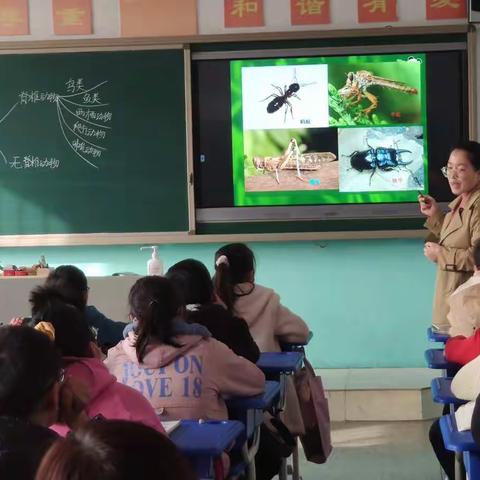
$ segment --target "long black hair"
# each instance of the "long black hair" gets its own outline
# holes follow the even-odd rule
[[[154,343],[167,344],[176,347],[180,346],[175,342],[173,324],[175,318],[179,312],[181,304],[177,294],[171,282],[167,278],[156,276],[151,276],[138,279],[132,287],[129,294],[129,299],[130,313],[138,320],[137,337],[135,347],[138,361],[142,362],[146,354],[146,350],[149,344]]]
[[[221,247],[215,254],[215,268],[214,285],[215,291],[219,297],[224,303],[229,311],[232,312],[237,295],[234,289],[235,285],[249,281],[252,274],[255,270],[255,258],[251,249],[246,245],[242,243],[232,243]]]
[[[12,416],[20,418],[27,418],[33,414],[40,405],[44,397],[58,379],[61,371],[61,356],[48,336],[27,326],[7,326],[0,329],[0,415]]]
[[[86,306],[86,300],[88,289],[87,279],[83,271],[72,265],[63,265],[58,267],[50,273],[45,282],[45,286],[53,288],[59,291],[66,300],[69,303],[82,310],[84,310]]]
[[[55,330],[55,344],[63,357],[90,357],[90,342],[95,341],[94,336],[88,325],[83,312],[73,305],[68,303],[64,297],[54,288],[39,286],[30,292],[30,298],[32,317],[29,323],[32,327],[43,321],[50,322],[53,326]]]
[[[206,305],[212,303],[214,296],[214,290],[212,280],[207,268],[202,262],[192,259],[187,259],[177,263],[170,267],[165,276],[171,280],[183,305],[194,304]]]

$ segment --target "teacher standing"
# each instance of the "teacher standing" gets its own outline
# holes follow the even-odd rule
[[[469,141],[457,145],[451,152],[446,166],[442,167],[442,173],[448,180],[451,191],[456,197],[449,205],[450,211],[446,214],[440,211],[438,204],[432,196],[419,195],[420,211],[428,217],[425,225],[438,240],[434,242],[425,242],[424,253],[428,259],[437,264],[437,273],[434,299],[432,323],[443,331],[448,331],[450,325],[447,318],[448,308],[447,299],[454,290],[472,275],[474,268],[472,253],[473,247],[480,239],[480,143]]]

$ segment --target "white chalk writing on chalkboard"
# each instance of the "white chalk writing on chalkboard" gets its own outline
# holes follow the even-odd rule
[[[60,164],[60,160],[53,157],[46,157],[29,154],[21,156],[19,155],[14,155],[11,161],[7,162],[10,168],[16,170],[41,169],[51,169],[51,170],[59,168]]]
[[[86,82],[84,78],[69,78],[65,83],[66,95],[53,91],[45,91],[33,89],[21,91],[18,95],[18,100],[0,120],[0,124],[7,118],[18,105],[23,106],[42,103],[55,104],[59,126],[62,134],[67,144],[76,155],[89,165],[98,169],[98,165],[95,161],[99,161],[108,148],[101,142],[106,141],[111,130],[112,112],[106,109],[109,105],[102,97],[101,88],[109,82],[103,81],[90,88],[86,88]],[[44,157],[33,156],[34,162],[23,157],[14,155],[11,161],[7,161],[6,155],[0,149],[0,159],[3,158],[5,164],[14,169],[45,168],[58,168],[61,161],[50,157]]]

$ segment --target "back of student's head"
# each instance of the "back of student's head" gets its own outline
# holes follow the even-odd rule
[[[474,245],[473,250],[473,258],[474,264],[478,270],[479,268],[480,270],[480,242],[478,242]]]
[[[58,267],[50,273],[45,282],[45,286],[54,288],[60,292],[67,302],[82,310],[85,309],[87,300],[88,288],[87,278],[82,270],[72,265],[63,265]]]
[[[232,312],[236,297],[234,291],[235,284],[252,281],[255,269],[255,258],[253,253],[248,246],[242,243],[233,243],[221,247],[215,254],[215,271],[214,284],[216,293],[225,304],[228,310]]]
[[[157,276],[151,276],[138,279],[132,287],[129,294],[129,298],[130,314],[138,320],[137,336],[136,341],[136,351],[139,362],[142,362],[148,345],[154,343],[178,346],[173,337],[175,336],[173,327],[174,319],[178,314],[180,309],[181,303],[171,281],[166,278]]]
[[[150,480],[191,480],[195,478],[187,462],[181,455],[173,443],[164,435],[142,424],[118,420],[102,420],[90,422],[72,433],[65,439],[58,440],[45,455],[36,476],[36,480]]]
[[[81,357],[85,357],[90,356],[90,342],[94,340],[93,336],[84,317],[84,313],[74,306],[66,302],[63,296],[55,288],[43,287],[41,286],[34,289],[30,295],[30,300],[32,312],[32,318],[30,323],[34,326],[41,322],[47,322],[51,323],[55,331],[55,337],[54,342],[62,356]]]
[[[202,262],[192,259],[186,259],[175,264],[166,272],[166,277],[171,280],[183,305],[198,304],[202,305],[211,303],[213,299],[213,284],[207,268]]]
[[[20,327],[9,326],[0,328],[0,415],[22,418],[29,418],[40,406],[44,397],[54,385],[60,376],[61,366],[61,358],[56,348],[47,335],[28,327]]]

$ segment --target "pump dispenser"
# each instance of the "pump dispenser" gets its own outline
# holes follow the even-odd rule
[[[147,263],[147,272],[149,276],[155,275],[158,276],[163,276],[163,263],[158,255],[158,246],[146,246],[139,249],[141,250],[152,249],[152,255],[151,259]]]

